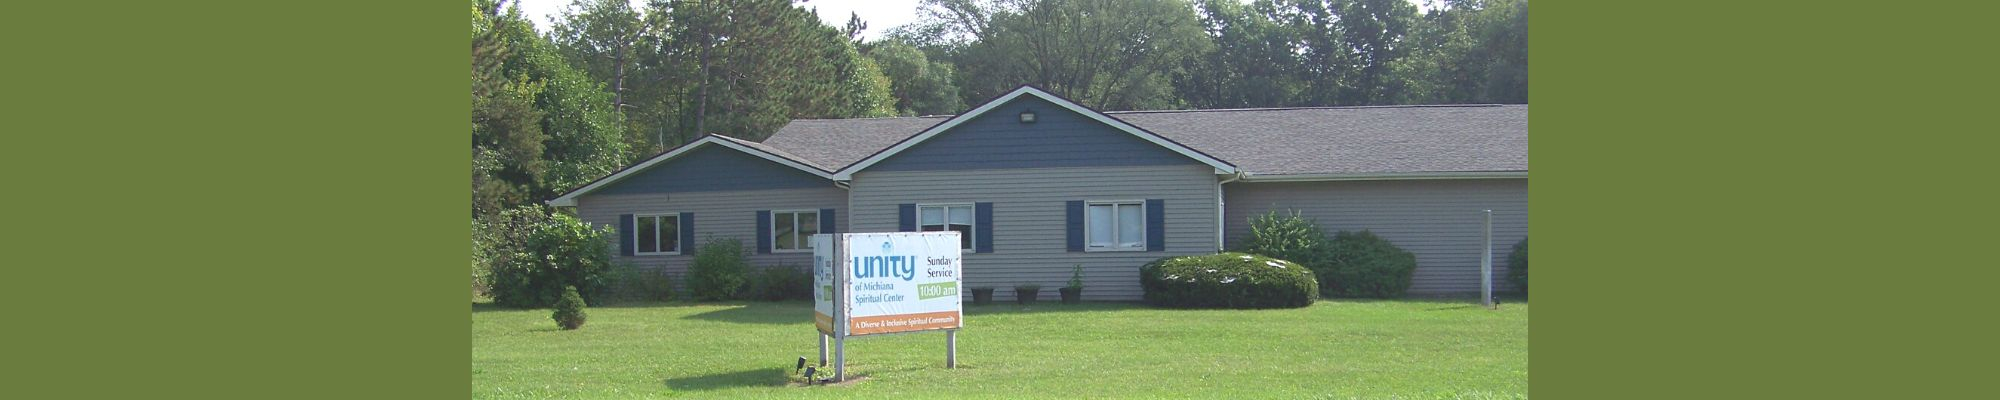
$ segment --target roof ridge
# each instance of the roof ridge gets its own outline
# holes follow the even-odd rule
[[[1430,104],[1408,105],[1373,105],[1351,106],[1315,106],[1281,107],[1234,108],[1220,109],[1194,109],[1172,110],[1143,110],[1105,111],[1104,114],[1136,114],[1161,113],[1231,112],[1240,111],[1276,111],[1338,109],[1384,109],[1407,108],[1463,108],[1486,107],[1500,107],[1514,105],[1526,105],[1522,104],[1472,103],[1468,104]]]

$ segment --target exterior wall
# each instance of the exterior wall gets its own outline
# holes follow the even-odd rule
[[[1216,243],[1216,177],[1211,166],[1185,163],[1167,166],[1145,166],[914,171],[878,171],[872,168],[856,174],[852,187],[852,202],[848,208],[854,232],[882,232],[898,230],[898,205],[910,204],[993,202],[993,253],[966,253],[964,282],[967,296],[971,287],[995,287],[996,301],[1012,300],[1014,284],[1030,283],[1042,285],[1042,299],[1058,299],[1057,289],[1066,285],[1075,264],[1084,265],[1085,300],[1138,300],[1143,294],[1138,282],[1138,267],[1161,257],[1213,253]],[[1067,252],[1066,204],[1073,200],[1164,200],[1165,252]]]
[[[1528,235],[1529,186],[1526,179],[1489,179],[1485,180],[1425,180],[1263,183],[1237,182],[1224,185],[1225,197],[1226,244],[1232,248],[1246,239],[1250,220],[1269,211],[1299,210],[1304,216],[1313,218],[1328,231],[1367,229],[1416,255],[1418,265],[1410,291],[1414,294],[1475,293],[1479,292],[1483,220],[1481,210],[1494,209],[1493,219],[1495,280],[1496,290],[1514,290],[1506,280],[1506,258],[1514,245]]]
[[[597,195],[691,192],[816,188],[832,186],[829,180],[749,154],[717,145],[705,145],[651,167],[591,193]]]
[[[695,238],[684,238],[684,248],[696,248],[710,237],[724,238],[733,237],[742,240],[752,269],[787,264],[800,268],[810,268],[812,253],[786,253],[756,254],[756,214],[757,210],[836,209],[834,222],[840,232],[848,232],[847,191],[834,186],[826,180],[823,187],[803,189],[782,189],[644,194],[587,195],[579,198],[577,212],[580,218],[596,226],[606,226],[616,230],[620,214],[693,212]],[[619,249],[627,244],[621,243],[614,247],[613,262],[629,262],[642,267],[659,268],[668,274],[684,274],[694,255],[658,255],[622,256]]]
[[[1179,165],[1197,163],[1192,159],[1041,99],[1030,96],[1023,96],[975,118],[867,168],[871,171],[957,170],[1065,167]],[[1030,109],[1038,115],[1036,123],[1020,123],[1019,113]]]

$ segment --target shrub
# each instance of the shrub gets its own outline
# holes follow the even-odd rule
[[[1323,284],[1331,284],[1331,294],[1341,297],[1361,297],[1390,298],[1402,296],[1411,284],[1416,264],[1413,254],[1397,247],[1369,231],[1363,230],[1359,232],[1342,231],[1337,233],[1329,243],[1330,247],[1328,267],[1319,273]]]
[[[587,318],[584,301],[574,286],[566,286],[563,295],[555,304],[555,308],[552,317],[561,328],[568,330],[576,329],[583,325]]]
[[[748,279],[748,265],[743,253],[743,246],[740,240],[732,238],[722,239],[710,238],[699,249],[687,274],[686,281],[690,293],[695,300],[708,301],[737,299]]]
[[[1516,244],[1508,257],[1508,279],[1514,283],[1524,294],[1528,291],[1528,241],[1525,237],[1523,240]]]
[[[1229,252],[1211,255],[1168,257],[1146,264],[1140,268],[1140,277],[1145,299],[1149,304],[1166,307],[1209,308],[1290,308],[1307,306],[1313,303],[1320,292],[1312,271],[1294,262],[1237,252]]]
[[[584,300],[596,304],[608,289],[611,238],[616,236],[610,228],[594,229],[587,223],[565,214],[547,212],[534,207],[506,211],[489,227],[494,239],[490,244],[491,294],[497,304],[510,307],[535,308],[548,307],[560,299],[566,286],[575,286]]]
[[[644,268],[628,263],[621,263],[613,268],[615,278],[611,283],[610,298],[616,301],[664,301],[673,300],[675,294],[673,290],[671,279],[656,269]]]
[[[1080,264],[1076,264],[1073,268],[1072,272],[1072,276],[1068,282],[1066,287],[1070,289],[1079,289],[1083,288],[1082,273],[1082,269]]]
[[[751,299],[769,301],[807,300],[812,299],[812,277],[805,269],[789,265],[765,268],[751,277],[745,294]]]
[[[1330,276],[1331,243],[1325,232],[1313,219],[1302,217],[1299,212],[1282,213],[1273,211],[1251,220],[1250,237],[1242,246],[1242,252],[1289,261],[1303,266],[1318,274],[1321,296],[1331,296],[1332,285],[1326,281]]]

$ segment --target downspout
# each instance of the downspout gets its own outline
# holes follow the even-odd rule
[[[1234,182],[1243,178],[1247,174],[1239,171],[1225,179],[1219,180],[1216,186],[1216,196],[1217,200],[1216,209],[1216,234],[1215,239],[1217,252],[1224,251],[1225,219],[1225,198],[1222,184]]]

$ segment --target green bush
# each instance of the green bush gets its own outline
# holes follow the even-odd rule
[[[1528,240],[1525,238],[1515,245],[1512,252],[1508,257],[1508,278],[1525,294],[1528,290]]]
[[[812,278],[806,269],[788,265],[765,268],[751,277],[745,294],[751,299],[769,301],[810,300],[812,296]]]
[[[1327,269],[1318,271],[1322,284],[1333,286],[1330,291],[1334,296],[1349,297],[1393,298],[1402,296],[1410,286],[1416,265],[1414,254],[1399,248],[1369,231],[1363,230],[1359,232],[1342,231],[1337,233],[1329,243],[1329,260]]]
[[[595,304],[608,292],[611,239],[616,235],[610,228],[594,229],[587,223],[565,214],[547,212],[534,207],[505,211],[489,227],[493,240],[488,251],[491,274],[490,293],[498,305],[525,308],[548,307],[560,299],[566,286],[575,286],[585,301]]]
[[[620,263],[612,269],[617,272],[611,275],[617,277],[611,281],[610,298],[614,301],[630,302],[645,301],[672,301],[675,295],[671,279],[658,269],[644,268],[628,263]]]
[[[686,281],[690,293],[695,300],[707,301],[736,299],[749,279],[748,265],[743,253],[743,246],[740,240],[732,238],[722,239],[710,238],[699,249],[687,274]]]
[[[566,286],[560,299],[555,303],[552,317],[561,328],[568,330],[576,329],[583,325],[587,318],[584,301],[574,286]]]
[[[1282,213],[1273,211],[1253,219],[1250,224],[1250,235],[1240,250],[1247,253],[1291,261],[1323,273],[1328,265],[1330,246],[1329,240],[1325,232],[1313,219],[1302,217],[1299,212]]]
[[[1292,308],[1310,306],[1318,296],[1319,288],[1313,272],[1299,264],[1274,258],[1234,252],[1213,255],[1168,257],[1146,264],[1140,268],[1140,277],[1145,299],[1150,304],[1165,307],[1208,308]]]

